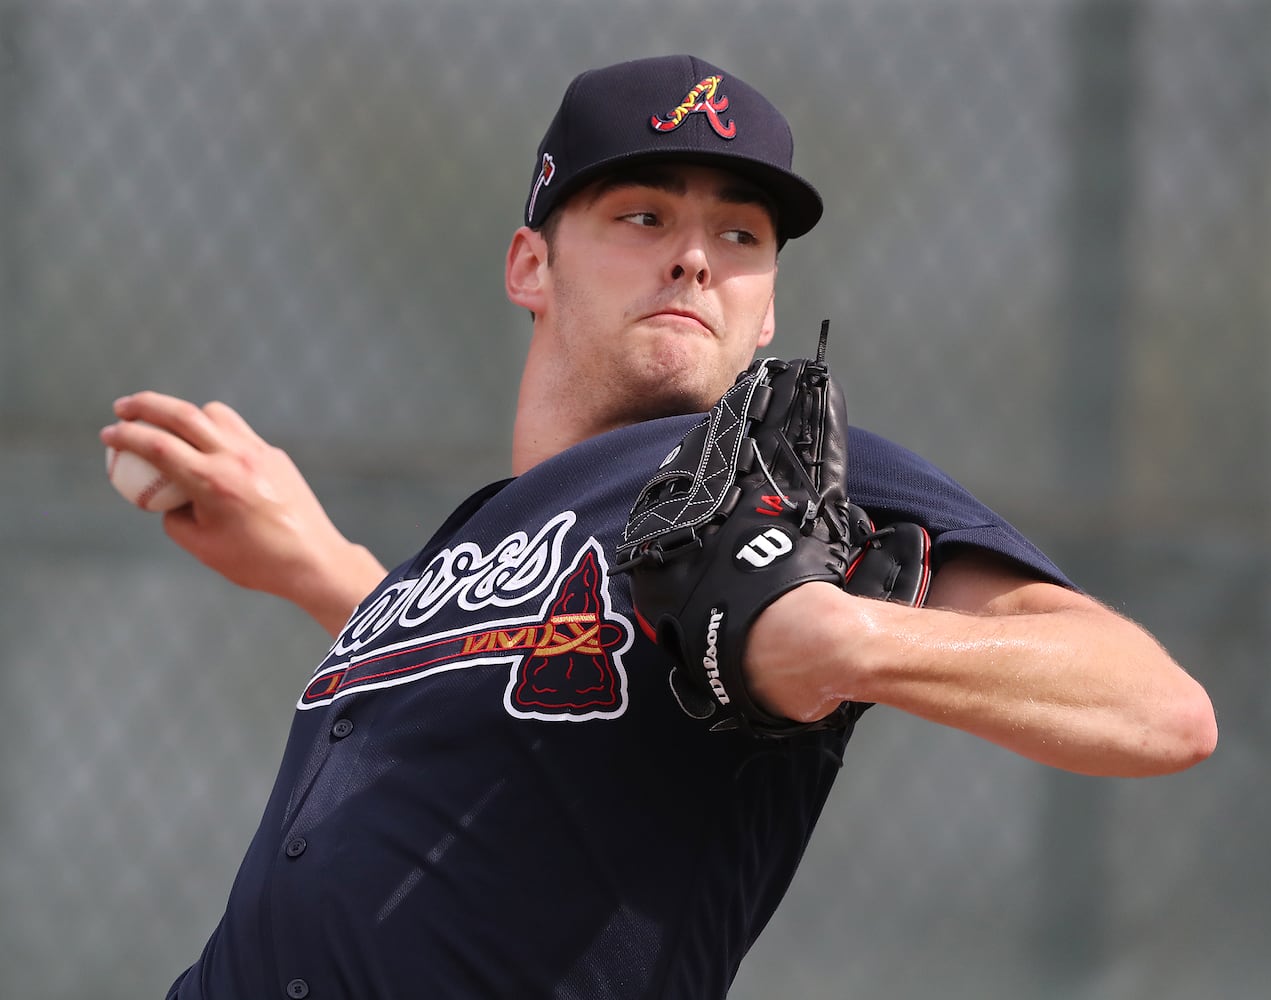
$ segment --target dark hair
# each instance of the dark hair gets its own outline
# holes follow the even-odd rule
[[[534,231],[540,233],[544,240],[547,247],[547,263],[550,268],[555,262],[555,256],[556,238],[562,213],[559,209],[564,206],[558,206],[556,210],[550,213]]]

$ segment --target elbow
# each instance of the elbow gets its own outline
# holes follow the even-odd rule
[[[1194,697],[1192,707],[1188,715],[1189,726],[1188,730],[1191,755],[1189,766],[1200,762],[1211,756],[1217,747],[1218,735],[1218,727],[1215,712],[1211,701],[1206,693],[1198,687],[1198,694]]]
[[[1202,687],[1193,681],[1190,689],[1176,696],[1169,712],[1169,722],[1167,731],[1172,735],[1159,755],[1160,774],[1166,774],[1186,770],[1209,758],[1215,751],[1218,739],[1218,726],[1212,702]]]

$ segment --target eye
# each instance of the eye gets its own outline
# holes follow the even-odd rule
[[[619,217],[622,221],[629,222],[636,226],[647,227],[654,227],[660,222],[656,213],[645,211],[640,211],[623,215]]]
[[[722,235],[724,239],[739,245],[748,246],[758,245],[761,241],[759,237],[754,233],[745,229],[734,229],[725,231]]]

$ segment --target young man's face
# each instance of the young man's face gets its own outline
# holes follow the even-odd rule
[[[541,318],[568,383],[577,385],[578,405],[604,404],[615,425],[658,416],[703,411],[715,402],[773,334],[773,296],[777,262],[777,237],[772,210],[755,187],[724,171],[701,166],[661,165],[609,176],[580,191],[563,206],[553,228],[544,307]]]

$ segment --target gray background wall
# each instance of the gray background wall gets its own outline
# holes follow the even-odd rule
[[[578,69],[656,52],[697,51],[766,90],[793,120],[799,167],[826,195],[826,220],[782,254],[778,348],[803,354],[827,315],[853,419],[928,454],[1038,540],[1089,590],[1150,626],[1213,694],[1223,732],[1216,757],[1184,775],[1138,782],[1084,779],[1046,770],[970,738],[879,709],[869,715],[791,896],[741,971],[735,998],[1166,998],[1267,996],[1271,973],[1267,784],[1271,409],[1271,6],[1263,0],[782,0],[621,0],[0,0],[0,843],[0,993],[10,998],[157,996],[203,945],[264,802],[297,690],[325,648],[324,634],[281,601],[234,590],[163,539],[158,519],[130,509],[107,486],[96,436],[116,395],[143,387],[231,403],[299,461],[343,528],[391,563],[418,546],[454,501],[503,471],[528,321],[503,300],[500,262],[531,176],[534,148],[566,82]]]

